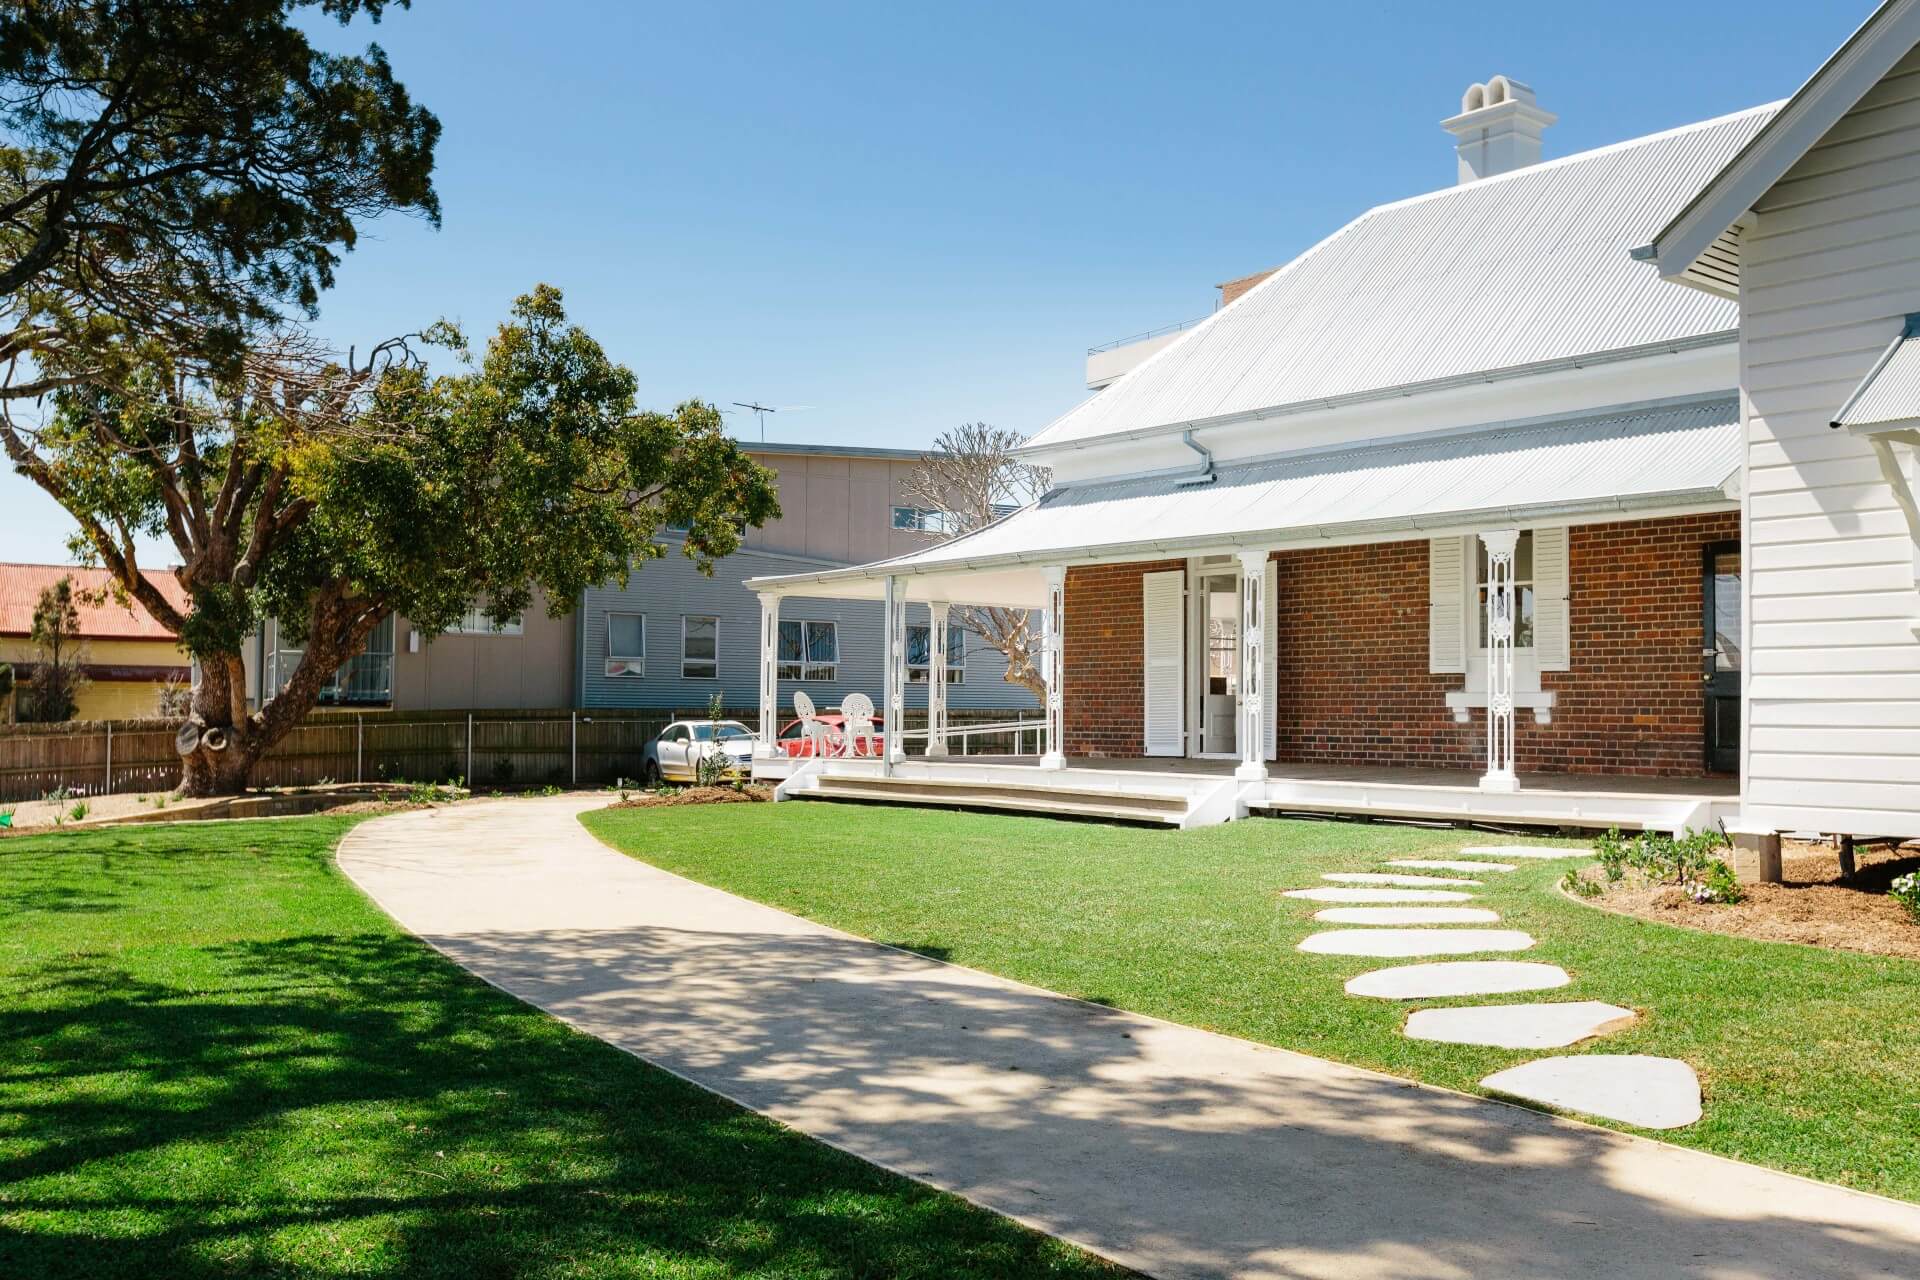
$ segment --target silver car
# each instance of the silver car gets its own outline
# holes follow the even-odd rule
[[[703,756],[725,756],[729,773],[735,777],[750,774],[755,735],[739,721],[680,720],[669,724],[644,749],[640,768],[642,784],[653,787],[663,781],[696,782],[696,764]]]

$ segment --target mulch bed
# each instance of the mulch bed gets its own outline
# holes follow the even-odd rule
[[[643,808],[694,805],[771,802],[773,798],[772,788],[762,785],[749,785],[738,787],[724,785],[720,786],[691,786],[638,794],[609,807],[614,808]]]
[[[1745,885],[1746,898],[1739,904],[1700,904],[1692,902],[1675,886],[1636,886],[1628,882],[1609,887],[1597,867],[1586,870],[1584,877],[1608,889],[1602,896],[1589,900],[1604,908],[1645,919],[1764,940],[1782,941],[1920,960],[1920,925],[1886,892],[1892,879],[1920,867],[1920,844],[1862,849],[1856,855],[1856,875],[1841,881],[1836,853],[1828,844],[1783,841],[1784,883]]]

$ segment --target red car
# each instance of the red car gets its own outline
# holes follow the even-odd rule
[[[813,745],[804,734],[801,720],[795,719],[786,724],[779,732],[777,745],[780,753],[790,757],[810,757],[814,754]],[[884,751],[883,718],[877,715],[873,719],[875,733],[871,741],[863,737],[854,744],[857,755],[877,757]],[[837,736],[845,736],[845,719],[839,712],[822,712],[815,718]]]

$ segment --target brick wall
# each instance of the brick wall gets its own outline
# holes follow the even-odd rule
[[[1558,694],[1552,725],[1538,726],[1526,709],[1517,716],[1517,765],[1523,771],[1689,776],[1703,773],[1700,565],[1704,544],[1738,538],[1737,513],[1576,527],[1569,537],[1572,671],[1543,673],[1542,685]],[[1468,725],[1456,724],[1443,698],[1464,679],[1427,671],[1427,542],[1423,540],[1278,554],[1279,758],[1311,763],[1483,768],[1485,712],[1477,709]],[[1176,562],[1072,570],[1067,583],[1065,734],[1069,755],[1138,756],[1143,692],[1141,573],[1181,566]]]
[[[1144,674],[1144,625],[1141,580],[1144,573],[1184,568],[1184,560],[1070,569],[1065,586],[1066,612],[1063,637],[1064,729],[1069,756],[1137,757],[1143,754]]]

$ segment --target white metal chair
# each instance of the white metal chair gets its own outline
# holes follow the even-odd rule
[[[865,693],[856,692],[846,696],[840,708],[843,719],[846,752],[850,755],[861,755],[860,744],[864,739],[866,755],[875,756],[879,754],[878,736],[874,722],[874,703]]]
[[[839,745],[836,741],[837,736],[831,727],[818,718],[815,706],[809,696],[803,692],[795,691],[793,698],[794,710],[801,724],[802,734],[809,746],[807,754],[815,758],[823,758],[837,754]]]

